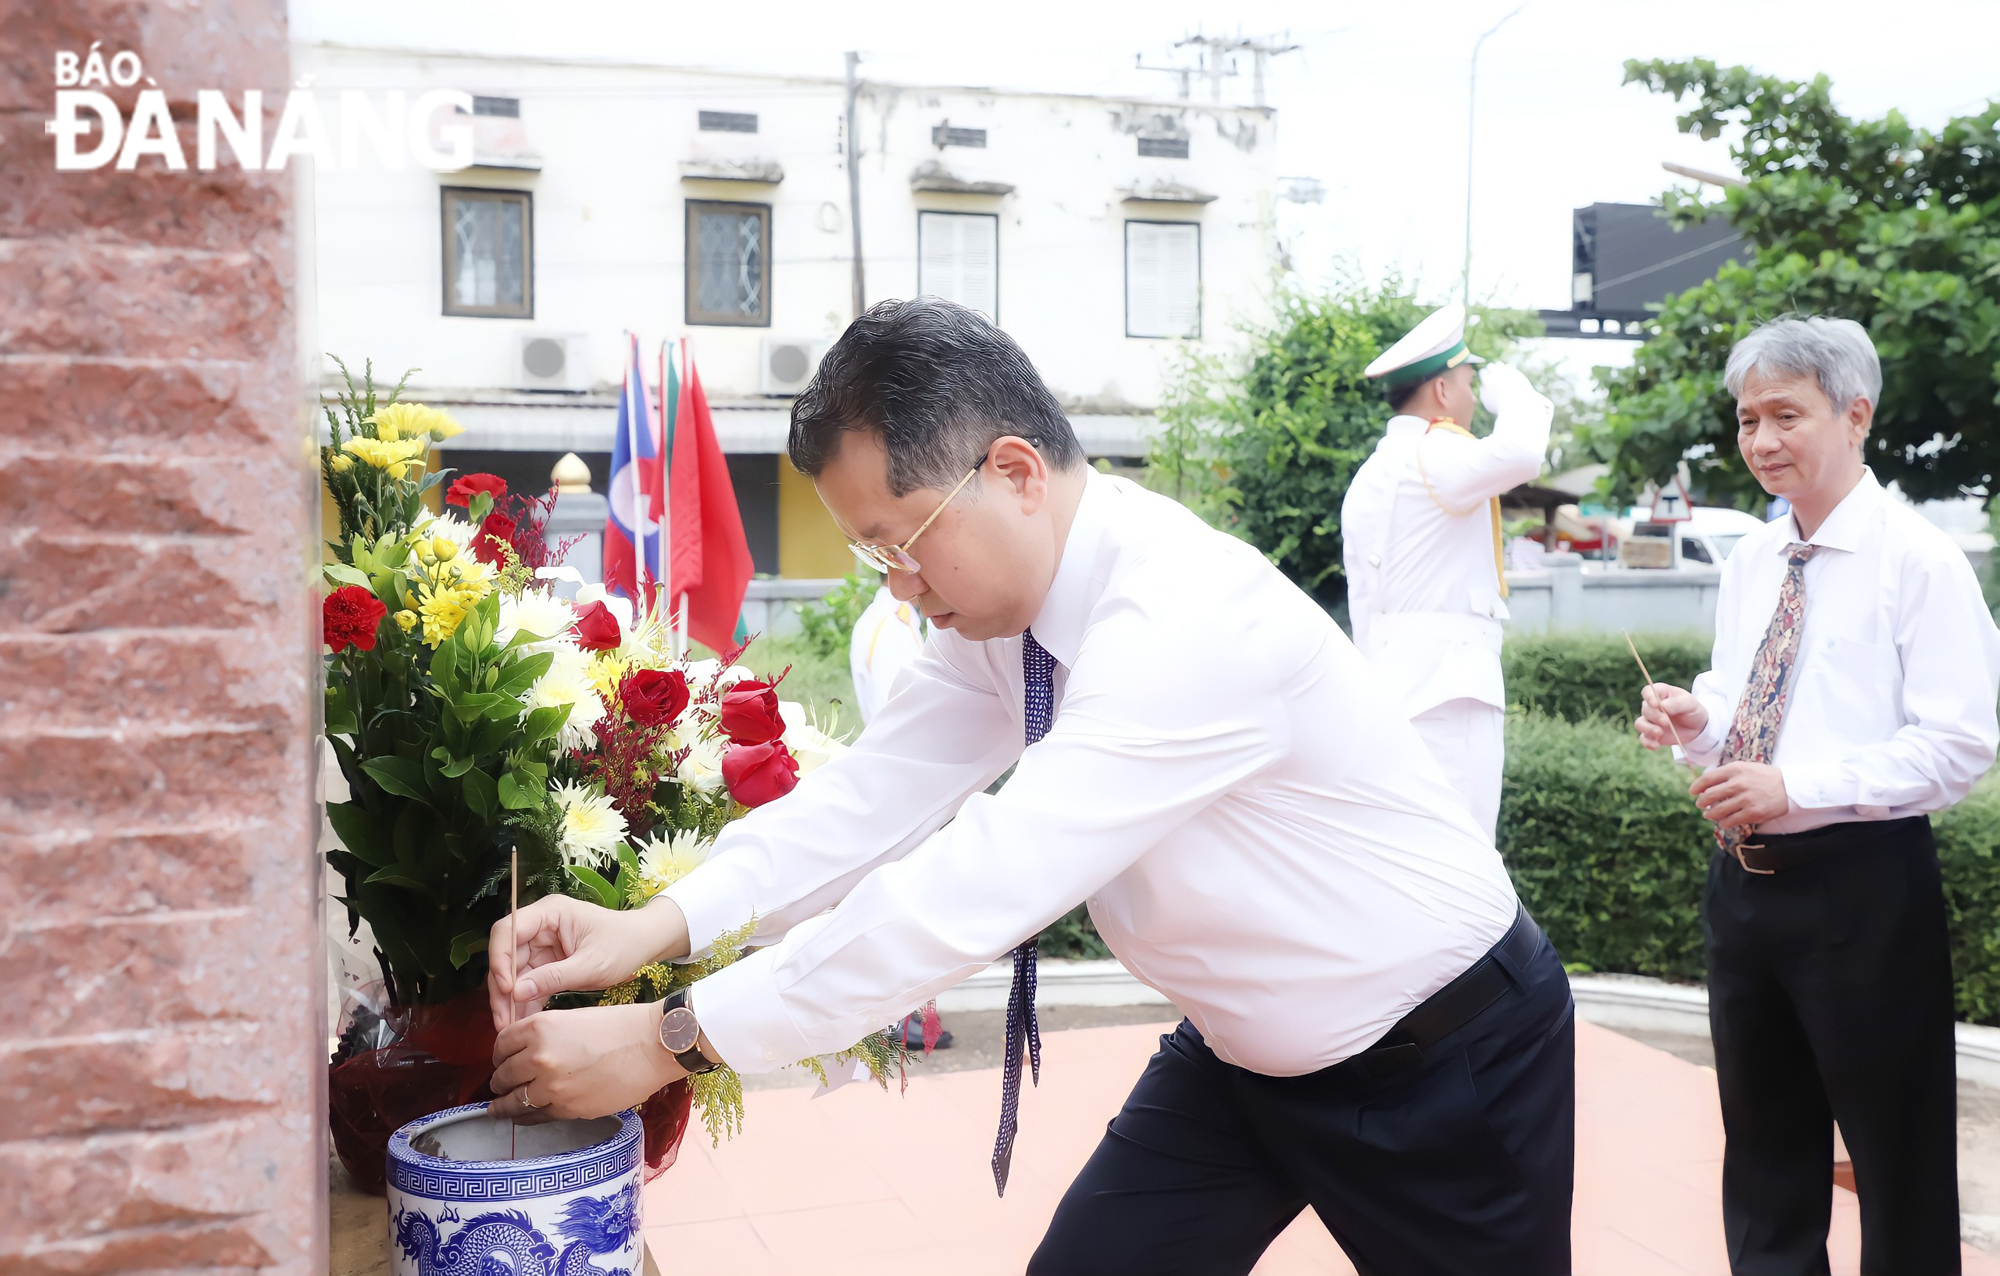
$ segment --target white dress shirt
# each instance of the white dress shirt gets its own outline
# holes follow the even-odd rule
[[[1033,635],[1057,659],[1055,719],[1047,737],[1025,751],[1021,638],[973,641],[941,629],[851,751],[802,780],[794,792],[726,828],[708,861],[666,892],[684,911],[696,950],[755,916],[768,946],[698,983],[690,1000],[716,1051],[739,1071],[763,1071],[849,1045],[976,972],[1086,899],[1104,941],[1135,975],[1179,1005],[1221,1058],[1267,1075],[1301,1075],[1354,1055],[1491,948],[1513,920],[1518,904],[1506,872],[1402,714],[1337,626],[1251,546],[1208,527],[1179,505],[1122,479],[1091,473]],[[1018,770],[997,795],[981,792],[1018,758]]]
[[[923,621],[914,603],[898,601],[886,586],[881,586],[856,623],[850,640],[850,667],[857,708],[863,724],[873,721],[896,685],[896,679],[921,653],[924,641]]]
[[[1403,414],[1391,419],[1375,451],[1356,473],[1343,502],[1341,523],[1351,625],[1356,645],[1399,693],[1405,713],[1413,717],[1453,699],[1469,698],[1503,710],[1506,704],[1500,663],[1501,623],[1509,614],[1499,591],[1489,500],[1539,475],[1549,438],[1553,409],[1548,399],[1530,392],[1497,414],[1493,432],[1482,439],[1431,428],[1425,419]]]
[[[1775,610],[1793,542],[1820,546],[1804,568],[1805,615],[1788,699],[1772,762],[1781,770],[1791,810],[1759,826],[1766,833],[1794,833],[1841,821],[1893,819],[1934,812],[1958,802],[1994,761],[2000,734],[1995,705],[2000,688],[2000,637],[1966,556],[1944,533],[1889,497],[1869,470],[1809,538],[1789,514],[1744,537],[1722,565],[1712,669],[1696,679],[1691,691],[1708,711],[1708,723],[1685,753],[1701,766],[1716,765],[1755,656]]]

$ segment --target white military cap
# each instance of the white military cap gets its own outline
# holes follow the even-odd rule
[[[1432,312],[1405,336],[1367,366],[1364,373],[1371,378],[1386,378],[1386,384],[1392,387],[1423,380],[1466,362],[1477,364],[1485,361],[1470,352],[1464,341],[1467,313],[1463,304],[1450,303]]]

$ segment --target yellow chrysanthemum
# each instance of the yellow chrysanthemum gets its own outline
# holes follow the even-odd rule
[[[598,651],[592,658],[589,675],[592,685],[602,699],[608,702],[630,668],[631,660],[612,651]]]
[[[352,469],[354,462],[353,457],[343,454],[335,454],[330,459],[330,468],[336,473],[345,473]]]
[[[419,620],[419,616],[416,612],[405,609],[397,611],[393,618],[395,622],[404,633],[409,633],[415,628]]]
[[[462,428],[444,411],[415,403],[396,403],[380,410],[366,420],[376,426],[378,439],[387,441],[419,439],[444,440],[463,432]]]
[[[427,437],[419,437],[393,442],[378,439],[356,438],[347,440],[343,445],[343,450],[369,466],[387,472],[392,478],[402,479],[412,464],[428,455],[430,441]]]
[[[420,599],[417,610],[422,622],[424,643],[434,648],[453,635],[471,607],[477,604],[484,591],[475,587],[425,584],[419,590]]]

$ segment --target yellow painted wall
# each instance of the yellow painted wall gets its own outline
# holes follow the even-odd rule
[[[779,482],[779,575],[788,579],[842,578],[858,566],[810,481],[793,467],[788,458],[781,455],[778,462]]]

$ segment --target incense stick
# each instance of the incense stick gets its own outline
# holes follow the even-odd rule
[[[1687,756],[1685,746],[1670,715],[1666,715],[1662,710],[1676,747],[1681,750],[1681,761],[1698,774],[1700,768]],[[1654,683],[1628,631],[1620,630],[1640,669],[1648,687]]]
[[[518,981],[518,970],[516,964],[518,957],[518,849],[510,852],[510,887],[509,942],[510,975],[513,981]],[[517,1122],[510,1118],[510,1160],[516,1158]],[[508,1007],[508,1022],[512,1025],[517,1003],[511,989]]]

